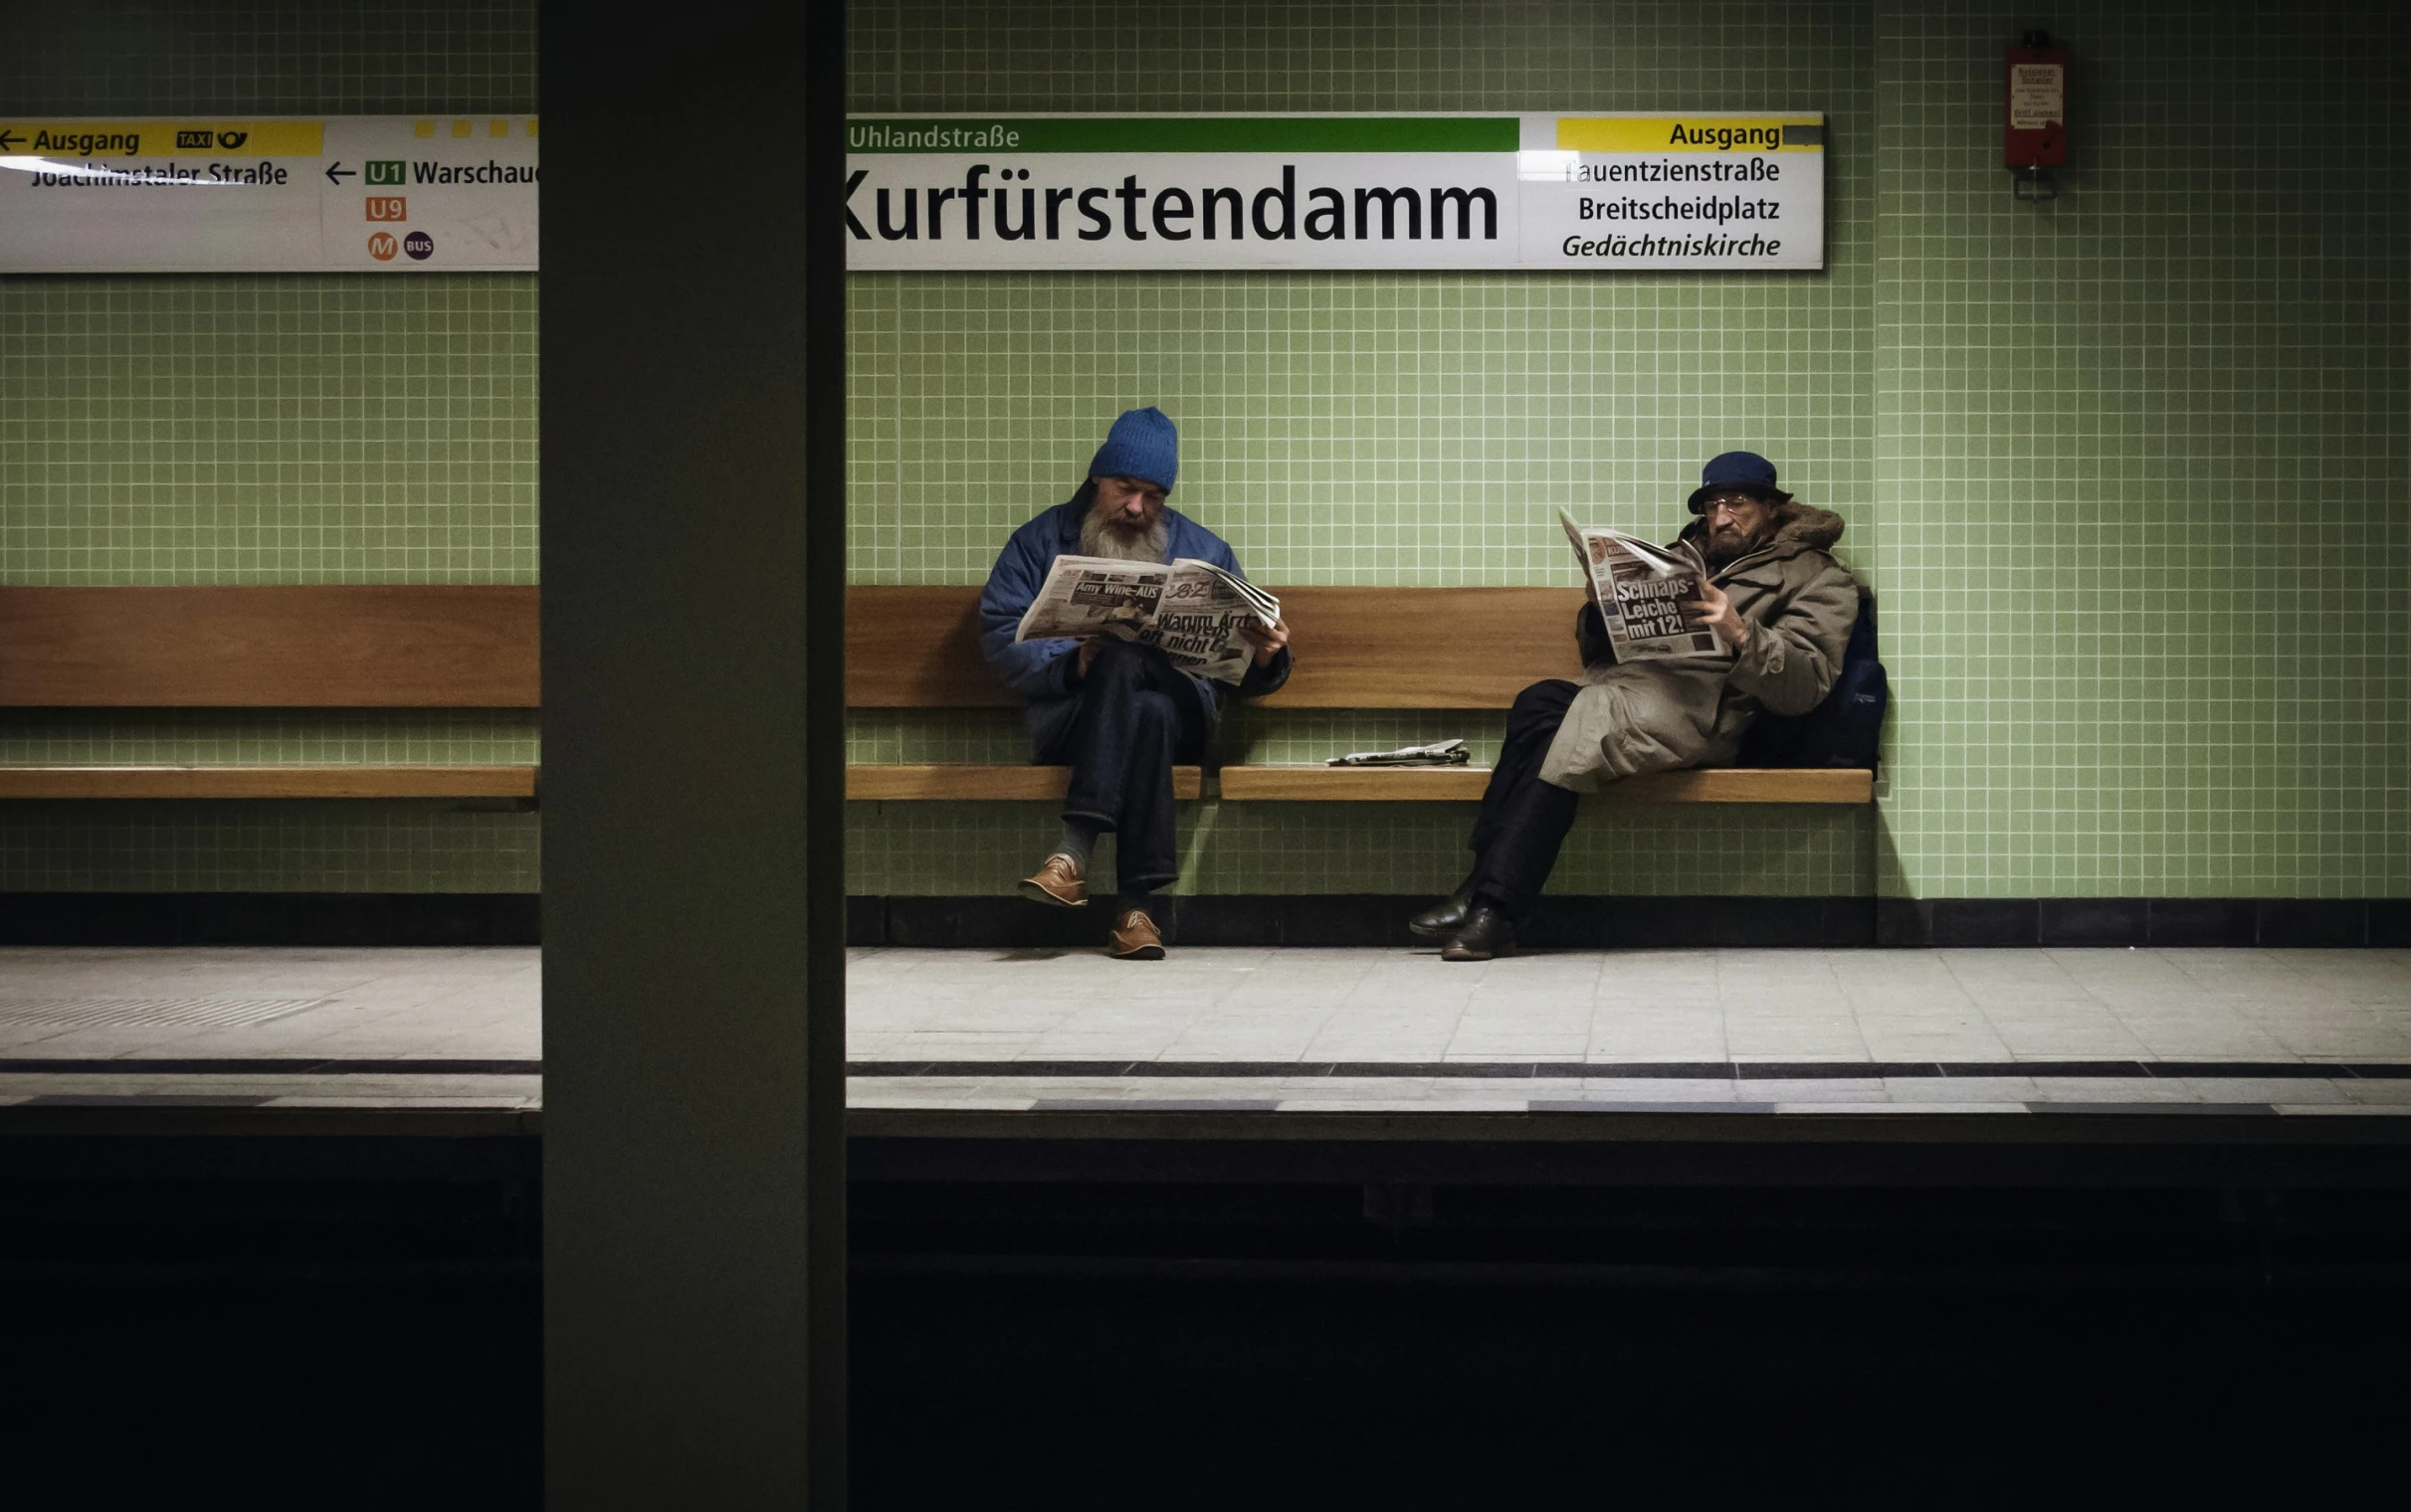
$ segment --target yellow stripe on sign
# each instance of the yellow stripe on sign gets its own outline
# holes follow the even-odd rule
[[[323,125],[314,121],[144,121],[126,122],[64,120],[17,123],[0,120],[0,150],[9,154],[97,160],[189,156],[230,157],[322,156]]]
[[[1822,152],[1822,119],[1814,117],[1756,117],[1704,115],[1680,117],[1559,117],[1557,124],[1557,148],[1563,150],[1602,153],[1735,152]]]

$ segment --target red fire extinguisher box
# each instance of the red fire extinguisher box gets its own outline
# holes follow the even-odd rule
[[[2006,114],[2005,147],[2006,166],[2016,171],[2064,166],[2067,159],[2066,115],[2068,49],[2050,44],[2049,37],[2035,32],[2007,52],[2005,103]]]

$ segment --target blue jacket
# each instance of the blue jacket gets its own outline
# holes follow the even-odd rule
[[[982,651],[1006,687],[1024,701],[1024,724],[1035,755],[1048,749],[1077,714],[1079,688],[1073,677],[1077,641],[1052,639],[1016,643],[1013,635],[1059,555],[1080,555],[1081,523],[1094,495],[1086,483],[1072,498],[1027,522],[1007,540],[978,601]],[[1223,539],[1179,512],[1166,507],[1167,559],[1196,557],[1244,577],[1233,550]],[[1268,665],[1251,666],[1236,690],[1250,696],[1273,692],[1286,681],[1293,662],[1285,647]],[[1225,685],[1191,674],[1194,726],[1210,733],[1219,714]]]

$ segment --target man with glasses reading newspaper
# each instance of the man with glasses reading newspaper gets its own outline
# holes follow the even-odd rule
[[[1177,435],[1169,418],[1153,406],[1119,415],[1076,494],[1016,530],[996,562],[980,599],[981,648],[1007,688],[1022,698],[1033,762],[1072,768],[1059,842],[1019,891],[1051,906],[1086,907],[1091,851],[1100,833],[1115,833],[1118,891],[1106,954],[1119,959],[1162,959],[1165,946],[1149,911],[1151,895],[1175,879],[1177,866],[1171,768],[1201,761],[1227,688],[1252,696],[1278,690],[1290,672],[1289,631],[1274,600],[1247,584],[1230,545],[1165,502],[1177,478]],[[1149,623],[1165,595],[1190,590],[1219,608],[1237,638],[1227,646],[1183,645],[1179,662],[1165,650],[1182,637]],[[1076,638],[1027,633],[1049,616],[1085,611],[1099,630]],[[1058,563],[1092,558],[1083,582],[1069,587]],[[1175,570],[1116,574],[1106,570],[1125,562]]]
[[[1584,604],[1575,631],[1585,670],[1582,682],[1543,680],[1524,689],[1512,704],[1501,757],[1490,779],[1471,841],[1476,864],[1453,895],[1409,921],[1415,935],[1443,940],[1444,961],[1481,961],[1513,948],[1515,919],[1537,898],[1575,816],[1578,795],[1639,773],[1729,762],[1758,713],[1805,714],[1823,699],[1836,680],[1859,609],[1858,584],[1828,550],[1844,532],[1841,518],[1778,489],[1774,465],[1754,454],[1734,451],[1711,459],[1688,504],[1696,518],[1674,549],[1694,562],[1698,596],[1683,603],[1681,631],[1694,633],[1695,647],[1619,660],[1597,601]]]

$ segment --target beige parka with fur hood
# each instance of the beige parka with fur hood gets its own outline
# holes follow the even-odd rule
[[[1740,652],[1616,663],[1586,605],[1576,633],[1585,663],[1584,681],[1553,741],[1539,772],[1543,780],[1578,793],[1593,793],[1616,779],[1647,772],[1727,763],[1736,755],[1743,733],[1761,709],[1787,715],[1806,713],[1822,701],[1836,679],[1859,607],[1859,584],[1829,552],[1845,528],[1834,512],[1791,499],[1774,509],[1774,532],[1767,544],[1718,569],[1711,577],[1753,629]],[[1681,536],[1705,548],[1705,523],[1696,519]]]

